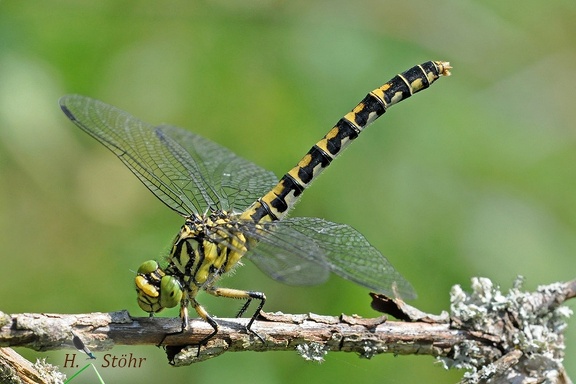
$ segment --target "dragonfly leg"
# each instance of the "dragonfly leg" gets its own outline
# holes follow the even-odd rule
[[[257,308],[246,326],[246,331],[253,334],[265,344],[264,338],[254,331],[251,328],[254,322],[259,315],[261,310],[265,304],[266,298],[265,294],[261,292],[240,290],[227,288],[219,288],[213,287],[205,291],[215,296],[247,300],[241,308],[236,317],[241,317],[247,309],[252,301],[253,300],[260,300]]]
[[[218,333],[218,324],[209,314],[202,305],[200,305],[195,299],[191,299],[191,303],[198,315],[213,328],[213,332],[202,339],[197,346],[197,356],[201,355],[199,354],[202,346],[206,345],[208,341]],[[180,313],[182,324],[180,331],[168,333],[165,334],[164,337],[158,346],[161,346],[166,338],[171,335],[175,335],[180,334],[189,329],[189,325],[188,306],[189,300],[185,299],[182,303]],[[173,365],[175,355],[181,351],[187,345],[181,345],[179,346],[166,346],[166,350],[168,355],[169,363]]]
[[[157,345],[157,347],[161,347],[168,336],[181,334],[186,331],[189,327],[189,320],[188,309],[189,301],[188,297],[184,297],[181,302],[180,311],[180,317],[182,321],[180,330],[175,332],[171,332],[165,333],[162,339]],[[154,313],[150,313],[150,317],[152,317]]]
[[[218,333],[219,328],[217,323],[209,314],[202,305],[201,305],[194,299],[192,299],[192,305],[199,316],[209,324],[213,328],[213,332],[201,340],[198,345],[198,354],[199,354],[201,346],[206,345],[208,341]]]

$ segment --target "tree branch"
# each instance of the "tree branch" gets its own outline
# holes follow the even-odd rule
[[[536,375],[550,375],[551,370],[568,384],[562,365],[564,347],[562,334],[566,327],[565,321],[571,312],[561,304],[576,295],[576,281],[545,286],[532,293],[521,293],[519,281],[507,294],[503,294],[486,279],[473,279],[473,294],[466,294],[458,285],[452,289],[451,315],[435,316],[426,314],[400,301],[373,294],[373,308],[391,314],[405,321],[387,321],[385,316],[369,319],[352,316],[291,315],[278,313],[262,313],[251,329],[265,339],[265,344],[253,334],[245,331],[246,319],[217,319],[220,328],[217,335],[198,351],[197,344],[213,331],[211,326],[198,319],[191,321],[191,331],[165,336],[180,329],[180,320],[172,318],[133,317],[126,311],[69,315],[59,314],[0,314],[0,346],[24,346],[35,350],[74,349],[72,331],[93,351],[109,350],[116,345],[156,345],[161,342],[174,365],[184,365],[212,358],[226,352],[251,351],[297,351],[306,359],[320,361],[328,351],[353,352],[366,359],[382,353],[430,355],[441,359],[447,367],[466,368],[469,372],[462,383],[478,383],[499,377],[507,383],[513,373],[522,377],[519,384]]]

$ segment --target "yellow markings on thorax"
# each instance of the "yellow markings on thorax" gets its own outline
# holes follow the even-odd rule
[[[247,251],[247,240],[244,235],[240,233],[230,239],[231,249],[228,254],[228,261],[224,270],[225,273],[228,272],[238,264],[240,260],[244,255]]]
[[[203,245],[202,243],[204,258],[201,264],[194,275],[194,279],[197,284],[201,285],[206,282],[210,275],[210,269],[218,257],[219,255],[219,249],[220,247],[216,244],[209,241],[203,241]]]
[[[233,230],[230,220],[221,218],[213,222],[218,229],[214,238],[220,249],[218,256],[211,264],[217,269],[224,267],[224,273],[232,269],[239,261],[247,251],[246,238],[240,231]],[[220,228],[228,228],[231,230],[225,231]]]
[[[189,222],[183,226],[175,241],[170,259],[171,262],[181,274],[189,277],[186,281],[189,289],[196,290],[206,285],[210,285],[222,274],[230,271],[247,251],[246,240],[245,236],[238,231],[234,229],[226,213],[215,219],[209,217],[204,217],[197,223]]]
[[[183,225],[174,242],[170,256],[170,262],[176,267],[178,271],[184,274],[186,273],[186,269],[191,259],[198,260],[198,244],[195,240],[189,241],[193,239],[197,234],[189,229],[188,225]]]

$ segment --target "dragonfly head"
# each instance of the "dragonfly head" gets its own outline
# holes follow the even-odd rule
[[[172,308],[179,304],[183,295],[182,288],[178,280],[173,276],[168,275],[161,269],[156,261],[152,260],[148,260],[141,265],[138,270],[135,279],[138,303],[141,309],[151,314],[159,312],[165,308]]]

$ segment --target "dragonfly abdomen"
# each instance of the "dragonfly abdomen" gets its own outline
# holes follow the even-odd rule
[[[430,86],[437,79],[442,75],[448,76],[450,67],[448,63],[437,61],[430,61],[414,67],[396,76],[387,83],[371,92],[350,112],[340,119],[334,127],[319,141],[314,145],[295,167],[282,177],[278,184],[265,195],[259,199],[243,213],[242,217],[256,222],[281,220],[295,204],[303,192],[336,157],[370,124],[385,113],[387,108]]]

